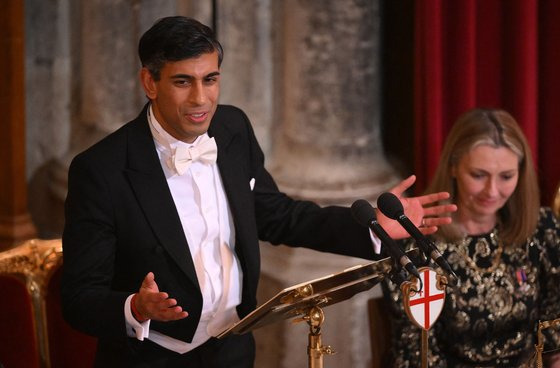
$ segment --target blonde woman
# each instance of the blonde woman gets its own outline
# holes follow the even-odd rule
[[[451,195],[450,201],[458,205],[451,225],[442,225],[434,236],[437,245],[459,278],[458,286],[448,288],[446,301],[439,319],[429,332],[429,367],[521,367],[533,356],[538,321],[560,318],[560,226],[550,209],[540,207],[538,185],[530,150],[524,135],[513,117],[505,111],[497,109],[474,109],[461,116],[454,125],[447,139],[434,177],[427,192],[448,191]],[[402,308],[400,291],[394,284],[385,284],[386,296],[390,297],[393,314],[393,365],[399,367],[420,367],[420,330],[408,321]],[[560,330],[547,334],[548,348],[560,348]],[[548,354],[549,367],[560,367],[560,354]]]

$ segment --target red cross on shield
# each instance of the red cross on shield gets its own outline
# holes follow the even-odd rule
[[[401,286],[403,294],[403,301],[405,310],[410,320],[419,327],[427,331],[435,322],[439,316],[443,308],[445,299],[445,291],[446,279],[429,267],[421,267],[419,271],[423,286],[422,290],[418,291],[419,287],[418,279],[413,277],[411,281],[404,282]]]

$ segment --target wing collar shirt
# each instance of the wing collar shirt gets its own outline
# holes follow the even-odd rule
[[[237,258],[233,250],[235,238],[233,222],[223,186],[216,163],[202,160],[192,162],[185,168],[176,168],[174,162],[180,151],[200,147],[207,144],[210,139],[207,134],[200,136],[191,144],[177,140],[165,131],[156,119],[150,106],[148,113],[148,119],[158,155],[170,189],[189,246],[184,252],[189,252],[195,264],[196,272],[203,298],[203,307],[200,321],[191,343],[184,342],[150,329],[150,320],[140,323],[131,315],[130,306],[132,295],[127,298],[124,306],[128,335],[141,340],[146,338],[170,350],[180,353],[185,353],[201,345],[211,337],[215,336],[239,320],[235,307],[241,302],[242,271]]]

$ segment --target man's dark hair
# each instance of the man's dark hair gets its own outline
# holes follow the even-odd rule
[[[166,62],[172,62],[197,57],[205,53],[218,52],[218,66],[220,66],[223,58],[223,49],[211,29],[194,19],[181,16],[172,16],[159,19],[149,30],[144,33],[139,42],[138,52],[142,66],[148,69],[155,80],[160,80],[160,71]]]

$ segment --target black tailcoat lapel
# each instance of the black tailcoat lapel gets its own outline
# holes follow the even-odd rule
[[[255,218],[255,211],[254,196],[249,183],[257,175],[253,171],[251,163],[252,158],[251,146],[257,143],[250,140],[255,138],[250,135],[248,121],[242,120],[246,117],[237,109],[220,104],[208,132],[210,136],[215,138],[218,148],[218,155],[217,162],[233,219],[236,236],[235,251],[243,271],[243,304],[237,308],[241,318],[249,312],[256,306],[255,295],[260,272],[260,257],[258,235]]]

